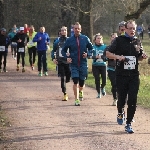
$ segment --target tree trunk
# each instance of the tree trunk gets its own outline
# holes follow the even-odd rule
[[[135,18],[133,19],[138,19],[142,13],[148,6],[149,4],[150,6],[150,0],[145,0],[140,3],[140,7],[137,11],[130,14],[127,14],[124,19],[125,21]]]
[[[80,10],[79,17],[79,21],[82,26],[82,34],[83,34],[89,37],[91,36],[90,29],[90,21],[91,23],[90,18],[90,9],[92,0],[80,0]]]
[[[4,27],[4,1],[2,0],[0,0],[0,28]]]

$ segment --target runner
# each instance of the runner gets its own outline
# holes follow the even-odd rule
[[[13,57],[15,61],[16,59],[16,54],[17,48],[17,44],[14,39],[14,37],[17,33],[15,28],[12,28],[12,33],[11,31],[8,35],[11,41],[11,47],[12,59]]]
[[[103,96],[106,95],[105,87],[106,83],[106,76],[107,78],[106,71],[106,63],[103,59],[103,53],[106,47],[107,46],[103,43],[103,39],[102,34],[101,36],[99,32],[98,34],[95,35],[94,39],[94,43],[95,43],[93,47],[93,56],[97,56],[97,55],[101,57],[99,59],[95,58],[97,59],[93,59],[92,68],[93,75],[95,79],[95,82],[97,94],[97,98],[101,98],[101,93]],[[100,86],[100,74],[101,76],[102,83]]]
[[[61,52],[62,48],[68,37],[67,36],[67,27],[63,26],[61,29],[61,35],[59,39],[54,42],[52,54],[52,59],[55,64],[58,65],[58,72],[59,76],[61,79],[61,85],[62,91],[64,95],[63,99],[61,100],[66,101],[68,100],[68,95],[66,91],[66,83],[70,82],[70,75],[71,77],[70,67],[68,63],[62,59],[62,55]],[[55,55],[56,52],[56,57]],[[65,78],[66,76],[66,80]]]
[[[6,29],[5,28],[1,28],[0,33],[0,72],[3,72],[1,71],[6,72],[7,72],[6,67],[7,59],[8,47],[10,43],[9,37],[6,35]],[[2,68],[2,57],[4,57],[3,66],[3,71]]]
[[[33,39],[37,33],[36,31],[35,33],[34,26],[31,26],[29,30],[29,33],[27,33],[28,37],[28,41],[29,41],[27,44],[28,51],[29,55],[29,62],[32,70],[34,70],[34,67],[36,55],[37,47],[36,49],[37,43],[32,41],[34,40]]]
[[[44,75],[47,76],[48,76],[47,69],[47,59],[46,57],[47,45],[51,44],[50,43],[50,39],[48,33],[45,32],[45,27],[43,26],[40,27],[40,32],[37,33],[33,39],[33,42],[37,42],[38,59],[38,68],[39,74],[37,75],[42,76],[43,74],[44,71]],[[42,70],[42,63],[43,65],[43,73]]]
[[[107,59],[108,63],[107,68],[108,76],[111,83],[111,87],[112,85],[111,90],[113,97],[113,102],[112,106],[117,106],[117,94],[116,79],[115,67],[116,69],[115,65],[116,67],[116,61],[112,59]],[[111,36],[111,44],[115,38],[118,37],[117,34],[118,33],[112,33]],[[107,48],[109,48],[109,46],[107,47],[106,48],[104,52],[104,56],[106,56],[106,52]]]
[[[135,21],[131,20],[129,20],[125,25],[125,35],[120,36],[116,38],[115,39],[111,45],[107,48],[106,55],[107,58],[116,60],[116,78],[117,88],[118,98],[117,107],[118,111],[117,120],[118,124],[121,125],[124,123],[125,119],[125,113],[124,109],[126,101],[127,94],[128,94],[128,98],[127,103],[128,106],[127,111],[127,116],[125,130],[128,133],[134,133],[134,131],[132,128],[131,123],[135,113],[136,112],[137,96],[139,88],[139,76],[138,65],[139,65],[138,61],[141,60],[148,58],[146,57],[148,56],[144,53],[141,41],[136,38],[135,35],[137,25],[136,25]]]
[[[17,43],[17,66],[16,70],[19,71],[20,55],[22,59],[22,72],[25,72],[25,67],[24,69],[25,65],[25,46],[27,43],[27,36],[24,32],[24,27],[20,27],[19,31],[20,30],[15,36],[14,39]]]
[[[87,75],[88,71],[87,64],[87,56],[88,50],[92,52],[93,46],[88,37],[84,35],[81,34],[81,24],[80,26],[79,22],[76,22],[74,26],[74,35],[67,39],[67,40],[62,50],[62,55],[66,58],[68,63],[70,63],[71,73],[72,79],[74,83],[73,88],[75,99],[75,106],[80,106],[80,100],[83,100],[83,91],[84,85]],[[70,55],[68,58],[67,52],[69,48],[69,51]]]

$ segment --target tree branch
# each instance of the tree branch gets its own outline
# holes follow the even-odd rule
[[[135,18],[133,19],[138,19],[142,13],[147,7],[149,4],[150,6],[150,0],[145,0],[140,3],[140,8],[136,11],[131,14],[127,14],[124,18],[125,21],[129,20]]]

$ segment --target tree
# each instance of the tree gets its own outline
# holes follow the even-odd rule
[[[150,0],[142,0],[144,1],[140,2],[140,6],[138,10],[135,11],[130,14],[128,14],[126,15],[124,20],[126,21],[127,20],[134,19],[132,18],[137,19],[138,19],[142,13],[148,6],[149,4],[150,6]]]
[[[4,27],[4,1],[2,0],[0,0],[0,28]]]

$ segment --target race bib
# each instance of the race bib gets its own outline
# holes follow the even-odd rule
[[[63,57],[61,51],[62,53],[62,48],[60,46],[59,49],[59,57]]]
[[[24,52],[24,48],[20,48],[19,47],[18,52]]]
[[[17,45],[17,43],[15,42],[11,42],[12,45]]]
[[[5,51],[5,46],[0,46],[0,51]]]
[[[130,70],[135,69],[136,61],[136,57],[134,56],[125,56],[128,60],[129,58],[128,62],[124,62],[124,69]]]
[[[142,34],[140,33],[142,32],[137,32],[138,35]]]
[[[34,46],[34,42],[30,41],[28,43],[29,46]]]
[[[101,57],[103,55],[103,51],[101,50],[96,50],[96,55],[99,55]],[[100,59],[96,59],[96,62],[103,62],[103,59],[99,58]]]

